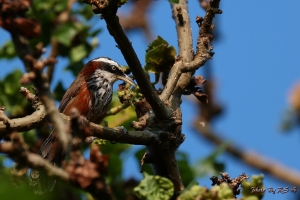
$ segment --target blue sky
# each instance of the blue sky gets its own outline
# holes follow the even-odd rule
[[[226,1],[222,0],[221,5],[224,14],[217,16],[218,22],[215,28],[220,30],[222,37],[214,47],[215,55],[211,66],[217,85],[216,95],[218,99],[225,107],[225,113],[214,124],[214,129],[230,141],[237,144],[244,149],[254,151],[261,155],[268,157],[270,160],[277,161],[296,170],[300,169],[300,156],[297,152],[300,144],[299,129],[295,129],[287,134],[281,133],[279,127],[284,112],[288,106],[287,97],[291,88],[300,78],[300,70],[299,66],[300,60],[299,51],[300,41],[299,13],[300,1],[280,1],[236,0]],[[179,149],[188,152],[191,164],[200,158],[208,155],[216,148],[201,138],[190,128],[195,116],[191,101],[185,99],[182,105],[183,113],[183,131],[186,135],[186,140]],[[177,39],[174,22],[171,17],[171,10],[167,1],[158,0],[154,2],[150,13],[154,37],[159,35],[166,39],[170,44],[177,48]],[[121,64],[126,64],[120,52],[115,46],[115,42],[105,29],[105,21],[95,20],[104,31],[99,35],[100,46],[86,61],[99,56],[109,56]],[[243,172],[250,175],[263,173],[247,166],[225,154],[220,156],[219,160],[226,163],[226,171],[233,177],[237,176]],[[148,44],[144,36],[139,32],[128,34],[140,60],[144,65],[144,54]],[[74,79],[70,73],[64,71],[65,60],[59,59],[56,69],[52,87],[56,85],[58,80],[63,80],[63,84],[67,87]],[[190,13],[192,22],[193,40],[196,41],[198,29],[194,20],[196,16],[204,14],[197,1],[189,1]],[[124,177],[137,176],[139,169],[134,157],[126,155]],[[0,60],[0,78],[4,77],[9,72],[16,68],[23,69],[22,64],[18,61],[4,61]],[[265,176],[264,183],[265,187],[293,187],[269,176]],[[271,194],[265,193],[265,200],[293,199],[294,194]],[[9,39],[9,35],[0,28],[0,45]],[[207,178],[199,180],[201,185],[210,187],[211,181]],[[197,74],[203,74],[203,70],[199,69]],[[121,11],[126,13],[126,6]],[[140,148],[135,146],[132,151]]]

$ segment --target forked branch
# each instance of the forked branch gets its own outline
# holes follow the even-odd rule
[[[93,10],[95,14],[102,14],[102,16],[106,22],[109,32],[114,38],[116,42],[132,72],[137,82],[142,93],[147,100],[147,101],[151,106],[156,116],[161,119],[167,119],[172,116],[172,112],[161,100],[157,94],[145,73],[137,56],[133,48],[131,43],[120,25],[118,16],[116,14],[118,7],[118,1],[116,0],[105,1],[91,0],[85,0],[85,3],[92,5]]]
[[[171,69],[170,76],[167,83],[165,88],[160,97],[164,101],[169,99],[172,94],[174,90],[178,85],[177,84],[182,74],[187,72],[191,72],[198,69],[206,63],[215,54],[212,52],[213,48],[212,44],[213,37],[212,33],[213,27],[212,21],[216,14],[221,14],[222,12],[219,7],[220,0],[211,0],[208,5],[205,16],[202,22],[200,23],[196,20],[200,27],[197,42],[196,53],[193,55],[191,36],[191,28],[189,22],[188,10],[187,6],[186,1],[180,1],[178,5],[176,4],[172,4],[173,13],[175,13],[179,6],[180,8],[182,17],[185,23],[181,26],[178,18],[174,17],[177,25],[176,26],[178,37],[178,43],[180,51],[180,56],[178,60]],[[189,79],[189,77],[186,77],[184,82],[182,78],[180,84],[184,87],[186,86]]]

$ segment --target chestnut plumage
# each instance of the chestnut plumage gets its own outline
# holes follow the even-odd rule
[[[113,84],[117,79],[130,83],[131,85],[135,85],[132,79],[131,79],[124,73],[116,62],[106,57],[100,57],[90,61],[85,65],[69,88],[66,92],[62,99],[58,110],[66,115],[69,115],[72,108],[76,108],[81,115],[85,116],[87,120],[99,124],[103,120],[111,102],[113,93]],[[54,165],[60,167],[65,157],[65,154],[56,134],[55,129],[52,132],[40,148],[39,153],[42,156]],[[49,177],[43,172],[33,168],[30,173],[30,183],[34,188],[34,192],[38,194],[42,194],[53,190],[55,184],[55,180]]]

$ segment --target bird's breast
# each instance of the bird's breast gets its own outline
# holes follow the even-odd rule
[[[86,118],[90,121],[97,123],[100,123],[105,116],[108,109],[112,100],[113,91],[112,84],[108,81],[104,79],[98,80],[100,79],[93,79],[87,82],[87,87],[89,91],[90,98],[89,105],[90,111]]]

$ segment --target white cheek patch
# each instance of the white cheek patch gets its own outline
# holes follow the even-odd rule
[[[102,57],[98,58],[97,58],[92,61],[95,61],[109,63],[111,65],[119,67],[119,64],[116,62],[107,58]]]
[[[112,74],[108,72],[98,69],[97,69],[92,76],[94,76],[99,84],[101,81],[102,83],[103,79],[105,79],[111,83],[113,83],[117,80],[116,76],[115,76]]]

